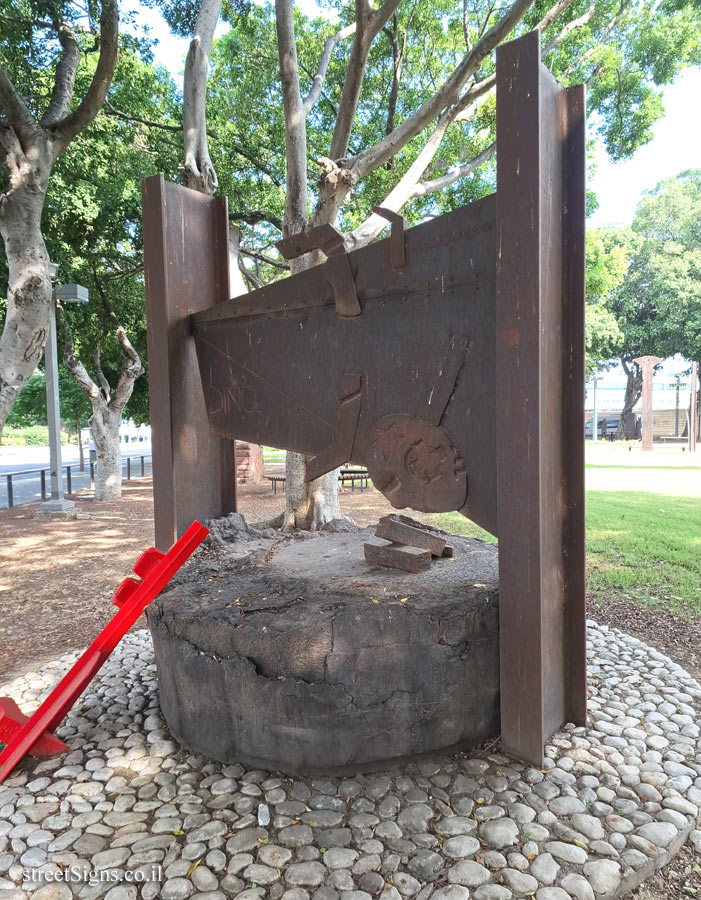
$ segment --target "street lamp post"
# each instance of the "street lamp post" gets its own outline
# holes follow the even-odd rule
[[[46,391],[48,428],[49,436],[51,497],[40,505],[40,511],[45,514],[68,514],[75,506],[74,502],[64,497],[61,448],[60,421],[60,409],[56,320],[56,299],[66,302],[88,302],[88,290],[81,285],[64,285],[56,291],[52,291],[49,326],[45,350]],[[49,267],[50,278],[53,284],[58,274],[58,265],[50,262]]]

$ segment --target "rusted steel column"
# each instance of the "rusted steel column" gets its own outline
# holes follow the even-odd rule
[[[233,441],[214,435],[210,430],[189,315],[229,299],[228,260],[228,223],[226,198],[213,198],[165,181],[160,174],[142,181],[144,252],[146,286],[150,413],[152,429],[152,461],[154,492],[155,541],[158,548],[166,551],[194,520],[226,515],[236,508],[236,471]]]
[[[689,419],[689,452],[695,452],[696,450],[698,423],[697,425],[697,394],[698,372],[698,365],[695,361],[692,365],[691,380],[690,414]]]
[[[580,86],[565,91],[540,63],[540,36],[535,31],[497,50],[497,411],[498,521],[500,581],[500,643],[502,744],[505,752],[541,765],[544,740],[564,722],[586,723],[585,595],[584,590],[584,443],[582,410],[584,394],[584,210],[585,166],[584,89]]]
[[[646,356],[633,359],[642,369],[642,451],[652,451],[653,447],[653,387],[654,367],[663,360],[654,356]]]

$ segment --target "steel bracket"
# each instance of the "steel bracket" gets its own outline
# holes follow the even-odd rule
[[[406,269],[406,258],[405,235],[408,225],[406,219],[398,213],[380,206],[374,206],[373,212],[391,223],[391,229],[389,249],[391,266],[396,271],[401,271]]]

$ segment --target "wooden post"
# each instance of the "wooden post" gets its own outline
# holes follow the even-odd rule
[[[645,356],[632,360],[642,368],[642,451],[652,451],[653,447],[653,387],[654,367],[663,360],[654,356]]]
[[[584,547],[584,442],[582,410],[584,394],[584,302],[585,166],[584,87],[563,89],[540,62],[540,34],[533,32],[497,50],[497,410],[498,522],[500,582],[500,644],[502,744],[504,751],[540,766],[545,739],[567,720],[583,726],[586,720],[586,677]]]
[[[161,174],[145,179],[142,185],[144,252],[146,287],[150,412],[152,431],[155,535],[156,547],[166,551],[194,520],[222,516],[236,510],[236,474],[234,442],[211,433],[189,316],[229,298],[228,216],[226,198],[214,198],[165,181]]]
[[[697,425],[697,394],[698,372],[698,365],[696,361],[692,364],[691,381],[691,391],[689,423],[689,452],[695,452],[696,450],[698,423]]]

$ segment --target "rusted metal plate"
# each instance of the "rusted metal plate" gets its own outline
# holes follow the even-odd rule
[[[497,224],[500,253],[497,274],[497,414],[502,744],[506,752],[540,765],[545,739],[565,721],[586,723],[583,541],[583,441],[581,415],[584,388],[583,343],[584,171],[583,92],[566,93],[540,63],[540,36],[535,32],[497,50]]]
[[[228,297],[228,229],[226,199],[215,199],[170,183],[159,175],[145,179],[142,188],[144,247],[148,335],[149,385],[153,464],[155,541],[159,549],[167,550],[195,519],[226,515],[236,509],[234,443],[210,431],[189,316],[194,311],[205,309]]]
[[[391,223],[390,244],[390,259],[392,267],[396,270],[400,270],[406,267],[406,254],[405,239],[404,232],[408,229],[408,224],[405,218],[392,210],[380,206],[376,206],[372,208],[374,213],[384,218]]]
[[[365,543],[364,548],[365,559],[372,564],[401,569],[412,573],[416,573],[430,565],[432,557],[430,550],[406,546],[399,546],[383,540],[376,539]]]
[[[395,270],[391,261],[389,238],[347,255],[362,313],[355,317],[338,317],[323,265],[191,317],[211,426],[218,434],[322,456],[314,474],[345,461],[367,465],[375,483],[399,509],[407,505],[430,513],[459,509],[488,530],[496,533],[495,269],[495,200],[492,196],[405,232],[407,269]],[[360,408],[348,460],[342,459],[352,442],[344,431],[356,412],[347,408],[345,378],[360,376]]]

